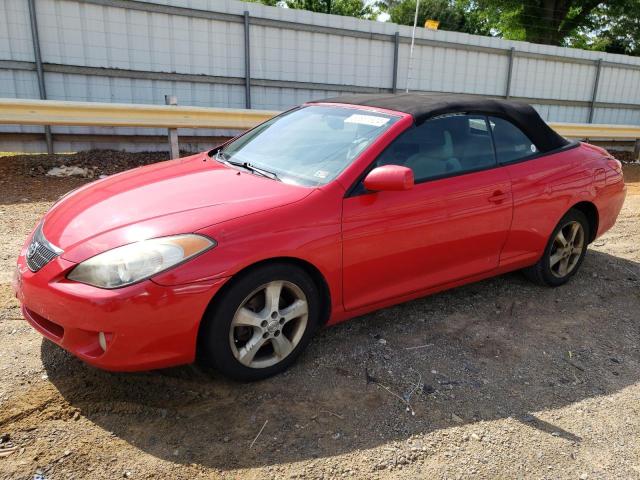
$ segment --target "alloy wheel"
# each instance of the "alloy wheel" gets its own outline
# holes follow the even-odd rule
[[[307,327],[309,312],[308,302],[303,290],[293,283],[279,280],[270,282],[259,287],[247,296],[236,311],[231,323],[229,338],[231,349],[236,359],[247,368],[267,368],[280,362],[294,350],[302,338]]]
[[[556,278],[564,278],[576,268],[582,254],[585,240],[585,233],[581,224],[576,221],[571,221],[563,226],[558,232],[554,238],[550,253],[549,264],[551,272]]]

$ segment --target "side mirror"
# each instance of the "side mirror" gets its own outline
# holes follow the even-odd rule
[[[366,176],[363,183],[365,188],[370,191],[401,191],[411,189],[414,185],[414,178],[413,171],[409,168],[397,165],[385,165],[374,169]]]

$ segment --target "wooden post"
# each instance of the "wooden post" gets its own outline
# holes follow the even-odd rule
[[[170,154],[172,159],[179,158],[180,154],[179,152],[178,133],[177,128],[168,128],[168,137],[170,150]],[[170,95],[165,95],[165,101],[166,105],[172,105],[177,106],[177,97]]]

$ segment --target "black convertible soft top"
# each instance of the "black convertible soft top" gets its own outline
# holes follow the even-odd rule
[[[490,98],[484,98],[461,94],[436,94],[402,93],[400,94],[358,94],[348,95],[319,100],[310,103],[339,103],[368,106],[403,112],[413,116],[415,124],[419,125],[431,117],[451,113],[472,113],[493,115],[507,119],[520,128],[531,140],[542,153],[564,147],[570,143],[547,125],[532,106],[524,103]]]

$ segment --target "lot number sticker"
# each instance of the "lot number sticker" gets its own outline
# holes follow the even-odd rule
[[[349,117],[345,119],[345,123],[351,123],[371,126],[378,127],[385,125],[389,120],[389,118],[382,117],[370,115],[354,114]]]

